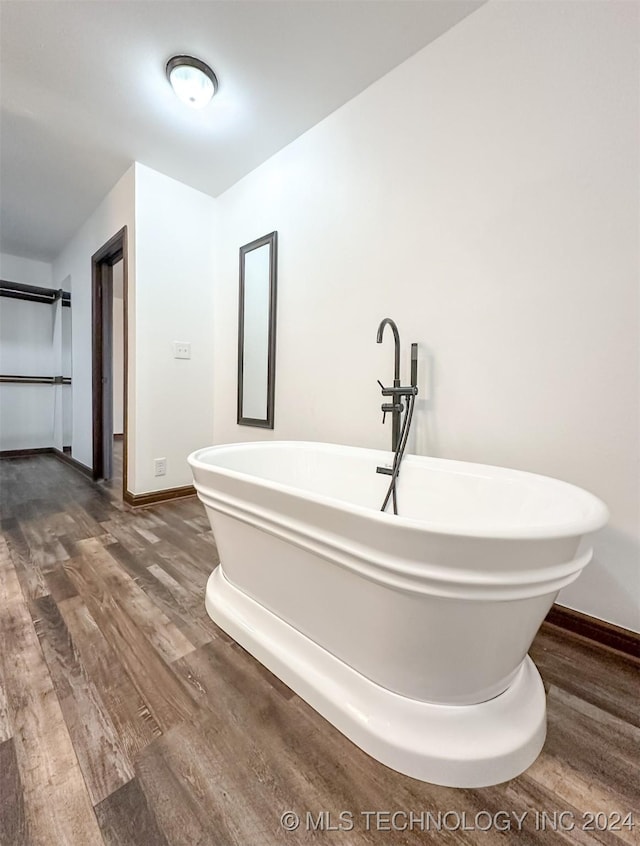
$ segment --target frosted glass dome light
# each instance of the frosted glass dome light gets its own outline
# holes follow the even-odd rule
[[[217,79],[210,67],[200,60],[190,56],[180,55],[171,58],[168,62],[166,68],[166,75],[177,96],[187,105],[192,108],[202,108],[208,104],[216,92],[218,85]]]

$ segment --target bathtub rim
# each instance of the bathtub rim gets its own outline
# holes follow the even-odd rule
[[[415,459],[450,465],[453,473],[457,467],[479,470],[491,471],[493,478],[508,475],[564,488],[590,503],[592,511],[581,520],[567,521],[561,524],[536,524],[520,527],[501,527],[494,524],[466,530],[462,527],[411,518],[365,507],[340,499],[236,470],[205,462],[200,457],[206,453],[232,453],[247,449],[286,447],[295,449],[318,448],[339,453],[368,452],[372,454],[372,460],[378,462],[393,455],[388,451],[323,442],[286,440],[227,443],[200,448],[189,455],[187,461],[191,467],[227,478],[239,480],[266,490],[273,490],[350,513],[399,528],[444,536],[491,540],[549,540],[590,535],[603,527],[609,521],[610,513],[605,503],[593,493],[572,483],[546,475],[500,466],[410,454],[405,455],[405,462]],[[198,491],[198,482],[194,479],[195,486]]]
[[[479,601],[529,599],[547,594],[554,594],[575,580],[592,558],[592,548],[559,563],[523,570],[516,568],[496,572],[485,566],[482,570],[447,566],[435,561],[418,561],[397,555],[382,552],[376,547],[353,542],[344,536],[324,532],[313,522],[291,521],[283,512],[253,505],[225,494],[217,496],[215,492],[197,485],[198,497],[206,508],[238,521],[321,557],[333,565],[352,571],[365,578],[398,591],[436,596],[448,599]],[[213,518],[208,514],[214,533]]]

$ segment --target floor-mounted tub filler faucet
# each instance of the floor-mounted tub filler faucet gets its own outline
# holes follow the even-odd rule
[[[380,322],[377,332],[377,343],[382,343],[384,330],[387,325],[391,328],[394,338],[394,374],[393,387],[386,387],[378,380],[383,397],[391,397],[391,402],[382,402],[383,424],[387,413],[392,414],[392,450],[395,456],[391,467],[378,466],[375,472],[391,476],[390,484],[380,511],[385,511],[391,497],[394,515],[398,513],[396,484],[408,438],[414,409],[415,398],[418,393],[417,382],[417,343],[411,344],[411,385],[402,387],[400,379],[400,339],[397,326],[391,318],[385,318]]]

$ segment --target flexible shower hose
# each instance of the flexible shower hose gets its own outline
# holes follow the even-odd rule
[[[397,491],[396,486],[401,464],[407,444],[413,413],[415,401],[415,395],[409,395],[407,398],[407,404],[399,438],[397,447],[395,452],[390,483],[380,511],[384,512],[388,504],[390,498],[392,498],[394,516],[398,514],[397,501]]]

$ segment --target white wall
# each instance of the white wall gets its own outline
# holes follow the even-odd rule
[[[53,346],[52,367],[54,374],[66,377],[72,377],[71,322],[71,308],[62,306],[62,301],[58,300],[53,307]],[[72,384],[66,385],[56,385],[54,389],[54,402],[53,445],[56,449],[61,450],[66,446],[70,446],[72,434]],[[70,290],[70,277],[61,282],[60,286],[65,292]]]
[[[123,413],[124,397],[124,323],[123,300],[123,261],[119,261],[113,267],[113,308],[112,331],[112,352],[113,358],[112,367],[113,405],[113,434],[122,434],[124,430],[124,417]]]
[[[213,337],[213,238],[215,202],[212,198],[137,163],[129,169],[54,262],[53,274],[55,281],[70,275],[73,310],[73,456],[86,465],[92,465],[91,346],[91,256],[125,224],[128,228],[128,371],[128,488],[133,494],[191,484],[191,474],[185,459],[190,451],[210,441],[213,424]],[[192,360],[174,360],[173,341],[191,341]],[[161,457],[167,460],[167,475],[155,478],[153,460]]]
[[[16,299],[2,298],[0,302],[0,371],[6,375],[56,376],[59,369],[59,358],[54,352],[54,329],[58,304],[39,303]]]
[[[0,298],[0,373],[7,375],[50,376],[57,375],[54,347],[55,319],[57,306],[14,299]],[[0,385],[0,450],[47,448],[54,445],[54,400],[58,389],[52,385],[25,385],[5,383]],[[0,253],[0,279],[42,287],[52,287],[52,269],[51,264]]]
[[[52,287],[52,265],[46,262],[15,256],[5,253],[0,253],[0,279],[18,283],[43,287]]]
[[[135,312],[129,302],[129,314],[135,313],[135,371],[129,394],[135,410],[135,420],[130,423],[129,435],[136,439],[135,462],[131,471],[130,490],[138,493],[191,484],[192,478],[186,459],[189,452],[210,442],[213,425],[213,244],[215,225],[215,200],[147,167],[136,163],[136,275]],[[191,342],[191,360],[178,360],[173,357],[174,341]],[[154,458],[167,458],[167,474],[161,477],[154,477]]]
[[[128,226],[129,254],[129,286],[135,291],[135,178],[133,165],[122,177],[65,247],[53,263],[54,286],[58,287],[69,276],[72,306],[72,372],[73,388],[72,395],[73,415],[72,456],[87,466],[92,466],[92,387],[91,256],[124,226]],[[129,443],[129,460],[131,465],[136,445]]]
[[[376,447],[390,444],[389,425],[381,427],[377,378],[388,381],[393,373],[391,340],[375,345],[376,326],[383,316],[393,316],[401,330],[407,375],[409,342],[420,342],[423,374],[430,374],[415,419],[413,451],[525,469],[566,479],[601,495],[611,509],[611,524],[597,539],[594,561],[576,584],[562,591],[562,603],[635,630],[639,629],[638,453],[638,5],[623,3],[510,3],[489,3],[294,142],[219,198],[215,335],[214,442],[277,438],[315,439]],[[275,431],[236,426],[238,247],[276,228],[279,234],[278,338]]]
[[[60,303],[58,318],[60,325],[60,372],[63,377],[72,377],[72,337],[73,307],[62,307],[62,303]],[[73,383],[59,386],[58,400],[60,408],[59,443],[58,448],[71,447],[73,431],[73,407],[72,403],[73,391]],[[69,290],[71,281],[67,279],[67,284],[62,286],[64,290]]]

